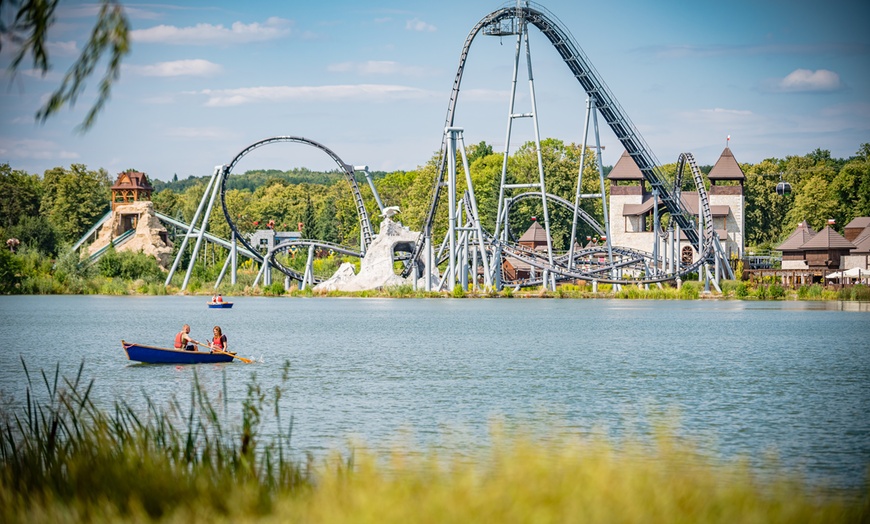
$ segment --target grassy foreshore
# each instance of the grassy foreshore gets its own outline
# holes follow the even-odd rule
[[[44,374],[33,382],[43,391],[28,394],[25,405],[13,410],[8,402],[0,403],[3,423],[0,448],[0,521],[12,523],[115,522],[295,522],[318,523],[367,522],[518,522],[729,523],[740,522],[793,523],[867,522],[870,517],[870,492],[841,492],[811,486],[792,474],[773,468],[760,475],[744,461],[721,461],[705,455],[672,431],[618,441],[569,435],[530,436],[494,431],[489,442],[468,453],[438,454],[432,451],[397,451],[387,456],[356,450],[319,461],[295,458],[289,448],[289,423],[277,408],[281,388],[268,392],[252,381],[238,417],[231,421],[195,382],[189,398],[164,408],[152,405],[143,414],[120,402],[111,409],[98,409],[88,398],[93,384]],[[288,429],[285,435],[264,438],[262,430],[267,418]]]

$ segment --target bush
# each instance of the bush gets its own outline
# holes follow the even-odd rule
[[[679,291],[679,298],[686,300],[695,299],[699,298],[701,286],[698,282],[694,281],[687,281],[683,282]]]
[[[772,299],[780,299],[784,298],[786,293],[784,288],[778,284],[773,284],[769,286],[768,291],[769,297]]]
[[[737,298],[744,299],[748,297],[749,293],[749,289],[746,283],[741,281],[735,287],[734,293]]]

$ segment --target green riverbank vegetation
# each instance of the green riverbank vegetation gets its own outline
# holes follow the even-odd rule
[[[227,403],[214,402],[195,379],[188,400],[175,399],[163,408],[148,400],[142,413],[123,400],[108,408],[98,408],[90,398],[95,383],[83,381],[81,369],[71,381],[46,372],[30,377],[25,403],[0,402],[0,521],[11,523],[120,522],[280,522],[335,523],[519,522],[728,523],[740,522],[799,523],[866,522],[870,519],[870,495],[866,488],[842,491],[813,485],[773,463],[759,471],[747,459],[721,460],[706,455],[674,431],[652,430],[650,435],[613,440],[603,437],[522,434],[495,425],[488,442],[468,451],[451,453],[407,449],[378,454],[359,447],[321,459],[295,454],[289,443],[293,425],[280,411],[283,385],[267,391],[252,377],[239,415],[227,416]],[[271,437],[265,430],[268,424],[280,429]],[[290,363],[284,363],[283,376],[286,385]]]

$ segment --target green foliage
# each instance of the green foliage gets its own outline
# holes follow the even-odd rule
[[[72,164],[69,170],[57,168],[46,171],[43,182],[44,192],[41,204],[41,212],[47,215],[50,222],[59,233],[61,242],[75,242],[102,216],[109,210],[111,185],[106,170],[90,171],[83,164]]]
[[[30,175],[25,172],[11,169],[9,163],[2,163],[0,167],[0,227],[10,228],[26,217],[34,217],[38,214],[42,190],[42,186],[38,176]],[[8,236],[16,236],[12,234]]]
[[[748,298],[750,292],[749,288],[746,283],[747,282],[740,281],[735,288],[735,296],[740,299]]]
[[[97,267],[100,275],[109,278],[120,278],[126,280],[134,280],[141,279],[145,281],[156,282],[162,279],[163,272],[159,267],[155,258],[142,252],[116,251],[112,247],[97,261]]]
[[[702,286],[699,282],[695,281],[684,281],[681,285],[678,294],[681,299],[695,299],[699,298]]]
[[[859,284],[853,286],[841,288],[838,292],[838,299],[845,301],[870,301],[870,286]]]
[[[16,238],[24,245],[32,248],[48,256],[54,256],[57,252],[57,233],[55,229],[46,217],[41,215],[26,215],[21,217],[17,224],[9,228],[5,236],[8,237]]]
[[[0,293],[5,294],[15,293],[20,285],[22,265],[18,257],[17,257],[7,249],[0,249]]]
[[[268,296],[280,296],[285,294],[283,279],[278,279],[268,286],[264,287],[263,293]]]
[[[778,283],[774,283],[769,286],[768,292],[770,299],[776,300],[784,298],[786,294],[785,289]]]
[[[463,289],[461,285],[458,284],[453,287],[452,293],[452,297],[455,298],[463,298],[467,295],[466,294],[465,290]]]

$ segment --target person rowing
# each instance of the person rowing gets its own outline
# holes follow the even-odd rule
[[[190,326],[188,324],[184,324],[181,331],[175,335],[174,347],[177,349],[183,349],[187,351],[196,351],[196,345],[200,343],[191,338],[189,334],[190,330]]]

